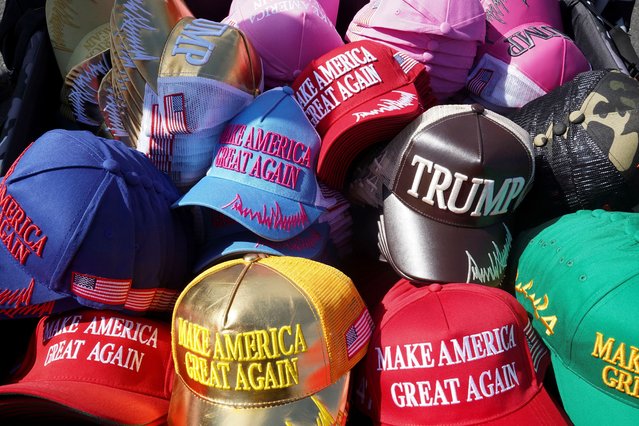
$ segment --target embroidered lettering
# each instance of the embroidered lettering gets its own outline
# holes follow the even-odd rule
[[[520,293],[531,302],[534,313],[534,318],[539,319],[546,329],[546,334],[550,335],[554,334],[554,328],[557,322],[557,315],[547,315],[543,316],[538,312],[545,311],[549,305],[549,299],[546,293],[541,298],[537,298],[536,294],[527,292],[533,287],[533,280],[530,280],[528,283],[524,284],[520,282],[516,284],[515,291]]]
[[[159,57],[149,54],[146,50],[142,38],[142,31],[154,32],[159,31],[152,25],[152,14],[145,6],[143,0],[126,0],[123,5],[123,16],[121,20],[122,23],[119,29],[123,38],[128,41],[127,50],[129,55],[132,60],[147,61],[159,60]]]
[[[604,341],[604,335],[600,332],[595,332],[595,338],[593,350],[591,354],[594,358],[600,359],[608,364],[602,370],[601,374],[602,382],[607,386],[634,398],[639,398],[639,348],[632,345],[628,345],[624,342],[617,342],[615,338],[609,337]]]
[[[200,66],[207,63],[215,47],[214,43],[206,39],[206,37],[220,37],[229,26],[204,19],[194,19],[191,23],[186,24],[176,39],[172,51],[172,56],[183,55],[187,63],[196,66]]]

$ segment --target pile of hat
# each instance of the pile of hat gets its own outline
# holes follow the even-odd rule
[[[639,334],[636,327],[639,274],[639,82],[620,70],[594,70],[571,35],[558,0],[375,0],[355,6],[334,0],[239,0],[211,2],[192,0],[46,0],[47,28],[63,83],[57,129],[44,133],[25,149],[0,182],[0,330],[12,344],[0,361],[0,418],[10,423],[111,424],[324,424],[328,425],[547,424],[638,424],[639,416]]]

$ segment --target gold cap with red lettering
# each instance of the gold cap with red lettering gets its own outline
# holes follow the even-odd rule
[[[212,267],[195,278],[183,291],[174,308],[172,324],[172,348],[176,373],[169,411],[169,422],[176,425],[201,423],[214,424],[344,424],[346,420],[350,371],[365,353],[372,330],[372,321],[364,302],[349,278],[334,268],[311,260],[293,257],[269,257],[253,254]]]

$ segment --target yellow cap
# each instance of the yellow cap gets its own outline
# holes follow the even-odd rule
[[[169,411],[169,424],[255,425],[260,424],[345,424],[350,371],[365,354],[372,331],[372,322],[365,304],[350,279],[335,268],[307,259],[292,257],[269,257],[253,254],[214,266],[198,276],[183,290],[174,308],[172,323],[172,348],[176,373]]]

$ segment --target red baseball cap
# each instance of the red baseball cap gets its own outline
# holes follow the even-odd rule
[[[356,156],[369,146],[392,139],[402,128],[436,102],[431,92],[429,77],[423,65],[408,56],[380,43],[362,39],[339,47],[312,61],[294,81],[292,86],[297,100],[323,140],[318,161],[318,178],[334,189],[342,190],[349,166]]]
[[[38,322],[30,349],[20,370],[10,384],[0,386],[0,418],[6,419],[25,420],[43,419],[45,414],[54,414],[56,419],[67,419],[69,424],[80,419],[121,424],[166,424],[174,370],[171,354],[170,324],[154,320],[130,316],[114,311],[83,309],[45,317]]]
[[[353,402],[377,424],[392,425],[405,424],[408,418],[413,425],[452,424],[532,425],[537,424],[570,425],[565,414],[554,402],[543,387],[542,380],[549,362],[548,351],[532,327],[525,310],[512,295],[500,289],[476,284],[433,284],[420,287],[402,279],[389,290],[374,313],[375,330],[360,369],[360,378]]]

